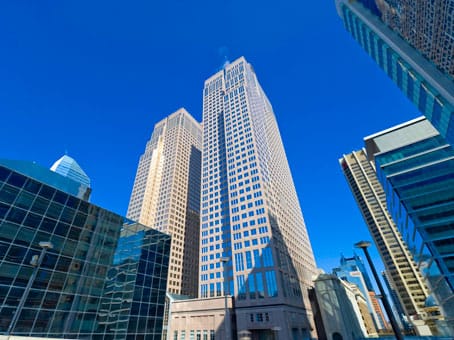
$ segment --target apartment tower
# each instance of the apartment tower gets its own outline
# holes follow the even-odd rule
[[[200,173],[201,142],[202,136],[201,126],[183,107],[155,125],[153,133],[146,146],[145,152],[140,159],[128,208],[127,217],[140,223],[171,235],[172,241],[167,288],[169,293],[197,296],[197,284],[199,244]]]
[[[235,312],[238,332],[249,332],[253,336],[266,336],[278,333],[279,338],[308,338],[312,330],[312,313],[307,290],[311,286],[316,267],[312,250],[275,116],[271,105],[260,85],[251,65],[242,56],[206,80],[203,92],[203,136],[200,248],[200,273],[199,294],[200,298],[220,296],[224,294],[235,296]]]
[[[373,165],[368,159],[365,150],[359,150],[343,156],[339,161],[343,172],[378,250],[390,279],[398,294],[403,307],[408,318],[412,320],[418,334],[426,334],[428,329],[423,321],[425,301],[428,296],[428,292],[421,275],[403,239],[387,209],[385,193],[378,179]]]

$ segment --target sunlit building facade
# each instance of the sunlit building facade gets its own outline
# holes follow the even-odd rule
[[[336,268],[333,268],[333,273],[339,278],[345,281],[355,284],[361,292],[367,304],[369,313],[374,323],[376,330],[381,330],[386,328],[386,320],[382,316],[383,313],[376,313],[374,305],[374,300],[376,300],[374,290],[369,276],[361,259],[358,255],[354,254],[353,257],[347,258],[341,255],[340,266]]]
[[[255,336],[271,336],[275,329],[279,329],[279,339],[308,338],[314,328],[312,324],[312,313],[307,291],[312,284],[312,277],[315,273],[315,261],[274,113],[270,103],[260,85],[251,66],[242,56],[206,80],[203,92],[203,128],[201,209],[199,297],[207,298],[225,295],[235,295],[235,312],[238,332],[246,331]]]
[[[413,323],[419,335],[426,334],[428,327],[423,320],[425,303],[429,293],[417,266],[411,254],[387,208],[385,193],[378,179],[374,168],[374,164],[369,161],[365,150],[360,150],[344,156],[339,160],[341,168],[344,174],[380,255],[386,270],[389,274],[389,279],[392,281],[407,316]]]
[[[168,282],[168,292],[174,294],[180,294],[197,297],[198,289],[199,228],[200,224],[199,212],[200,206],[200,179],[201,145],[202,133],[201,126],[185,109],[181,108],[156,124],[150,140],[147,143],[145,151],[140,159],[128,208],[127,217],[138,222],[171,235],[172,242]]]
[[[170,236],[126,219],[77,197],[80,187],[80,183],[31,162],[0,160],[0,335],[27,336],[49,338],[95,339],[161,339],[161,334],[170,247]]]

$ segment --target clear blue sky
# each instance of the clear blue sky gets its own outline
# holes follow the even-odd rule
[[[335,10],[334,0],[308,1],[237,1],[229,0],[207,1],[106,1],[0,1],[0,158],[32,160],[48,167],[66,151],[76,159],[91,178],[93,189],[92,202],[124,215],[126,211],[138,161],[155,123],[180,107],[185,107],[196,119],[201,119],[203,81],[222,65],[225,55],[231,60],[243,55],[253,66],[263,87],[274,107],[318,265],[328,271],[338,263],[340,252],[350,257],[355,241],[371,239],[338,165],[339,157],[363,146],[362,137],[418,116],[416,109],[348,34]]]

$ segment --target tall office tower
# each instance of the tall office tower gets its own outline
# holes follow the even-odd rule
[[[336,0],[337,10],[346,28],[365,50],[418,108],[450,144],[454,144],[454,0],[422,0],[416,1],[392,0],[360,0],[356,1],[344,0]]]
[[[89,198],[91,191],[91,183],[90,179],[84,171],[74,159],[66,155],[65,155],[59,159],[51,166],[50,170],[70,179],[80,184],[79,192],[77,196],[85,200],[89,200]]]
[[[171,293],[197,296],[198,286],[199,227],[200,191],[201,126],[185,109],[181,108],[155,125],[153,133],[146,146],[145,152],[140,159],[128,209],[127,217],[158,230],[172,235],[172,242],[167,291]]]
[[[90,187],[90,179],[87,175],[75,160],[67,155],[64,155],[59,159],[51,166],[50,170],[55,172],[61,175],[69,178],[75,181],[83,184],[88,187]]]
[[[312,312],[306,290],[312,285],[312,277],[316,272],[315,261],[275,117],[271,105],[262,89],[250,64],[242,56],[206,80],[203,92],[203,129],[201,226],[200,273],[200,297],[220,296],[224,293],[236,296],[235,309],[238,331],[248,331],[254,334],[268,334],[279,328],[280,338],[309,337],[312,326]]]
[[[383,313],[377,313],[375,309],[375,304],[374,300],[376,300],[374,290],[368,274],[361,259],[358,255],[354,254],[354,257],[347,258],[342,255],[340,261],[340,266],[333,269],[333,273],[339,278],[345,281],[347,281],[356,285],[366,300],[368,309],[377,330],[386,329],[386,320],[382,317]],[[368,293],[372,292],[372,294]]]
[[[411,318],[420,335],[428,330],[420,321],[422,317],[428,292],[421,275],[409,251],[387,209],[385,193],[376,175],[373,165],[368,159],[365,150],[360,150],[344,156],[339,161],[343,172],[365,221],[391,280],[396,288],[401,302],[409,319]]]
[[[405,330],[405,331],[409,331],[411,329],[410,325],[408,321],[405,317],[405,313],[395,288],[393,287],[391,282],[386,271],[382,271],[382,275],[383,281],[384,281],[390,297],[393,303],[392,306],[395,317],[401,328]]]
[[[379,181],[385,190],[388,209],[395,221],[418,266],[422,271],[429,287],[439,305],[447,324],[454,325],[454,150],[440,135],[436,129],[423,117],[399,125],[365,138],[366,150],[370,161],[374,161]],[[450,334],[454,335],[454,326],[452,326]]]

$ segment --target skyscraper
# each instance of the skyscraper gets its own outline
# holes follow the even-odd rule
[[[198,290],[199,219],[200,199],[200,176],[201,142],[202,134],[200,125],[185,109],[181,108],[155,125],[153,133],[146,146],[145,152],[140,158],[135,180],[127,213],[127,217],[158,230],[172,235],[172,242],[167,290],[171,293],[182,294],[196,297]]]
[[[399,324],[400,327],[406,331],[410,331],[411,327],[408,321],[405,316],[405,313],[396,290],[392,285],[385,270],[381,274],[389,294],[389,296],[393,303],[392,306],[393,310],[396,320]]]
[[[55,172],[63,176],[67,177],[88,187],[90,187],[90,179],[77,162],[72,158],[67,155],[64,155],[59,159],[51,166],[50,170]]]
[[[419,334],[425,333],[428,329],[420,321],[424,314],[424,308],[428,292],[421,275],[410,253],[386,207],[386,198],[385,193],[376,175],[373,165],[368,159],[365,150],[361,150],[343,156],[339,161],[349,186],[361,212],[391,280],[398,294],[407,316],[412,320]]]
[[[279,338],[309,337],[312,327],[312,313],[306,289],[312,285],[312,277],[315,273],[315,263],[310,243],[272,106],[264,93],[250,64],[242,56],[206,80],[203,92],[203,132],[200,255],[200,298],[220,296],[224,293],[236,296],[235,309],[238,331],[248,331],[254,334],[268,334],[279,328]]]
[[[368,274],[361,259],[358,255],[354,254],[354,256],[349,258],[342,256],[340,262],[340,266],[333,269],[333,273],[339,278],[354,284],[358,287],[366,301],[368,309],[377,330],[386,329],[386,320],[382,317],[383,313],[377,313],[374,306],[376,305],[375,301],[376,299],[373,287]]]
[[[66,155],[64,155],[59,159],[51,166],[50,170],[70,179],[74,181],[74,183],[79,183],[80,185],[76,196],[85,200],[89,200],[90,195],[91,191],[91,183],[90,179],[84,171],[74,159]],[[25,169],[29,168],[25,164]]]
[[[438,132],[425,118],[421,117],[366,137],[365,142],[369,160],[375,163],[378,179],[385,190],[387,206],[413,257],[424,276],[448,324],[454,325],[454,160],[454,149],[442,138]],[[450,331],[454,336],[454,326]]]
[[[356,1],[336,0],[337,10],[346,28],[365,50],[418,108],[450,144],[454,144],[454,21],[454,0],[421,0],[417,1],[399,0],[360,0]]]

